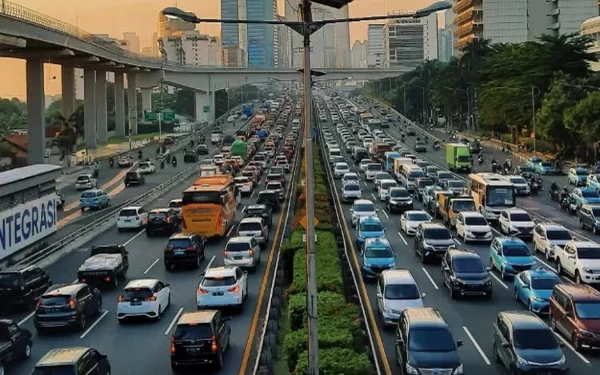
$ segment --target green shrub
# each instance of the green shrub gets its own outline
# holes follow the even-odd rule
[[[319,348],[319,366],[320,374],[325,375],[365,375],[371,372],[372,365],[366,353],[358,353],[350,349],[344,348],[331,348],[323,349]],[[298,361],[294,373],[298,375],[309,375],[308,362],[308,351],[303,351],[298,357]]]
[[[306,329],[301,329],[299,330],[293,331],[287,334],[284,339],[283,353],[284,353],[286,363],[289,371],[293,373],[296,366],[298,362],[298,356],[303,352],[307,350],[308,344],[308,333]]]
[[[299,330],[305,326],[306,318],[306,294],[295,294],[289,296],[288,314],[291,330]]]

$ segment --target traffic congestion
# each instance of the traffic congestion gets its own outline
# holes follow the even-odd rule
[[[0,374],[83,374],[93,370],[97,374],[161,374],[185,372],[191,369],[211,367],[225,374],[238,373],[247,364],[252,336],[258,322],[257,307],[266,298],[264,291],[290,214],[289,203],[297,183],[298,140],[303,127],[298,119],[301,105],[286,94],[269,101],[270,107],[258,109],[245,127],[232,134],[213,128],[204,149],[194,156],[198,172],[147,205],[124,207],[115,218],[114,227],[90,241],[85,246],[44,268],[33,265],[16,266],[0,272],[3,300],[12,305],[0,324],[2,336]],[[85,358],[86,369],[71,367]]]
[[[483,147],[474,140],[450,139],[401,122],[388,107],[367,100],[353,101],[321,92],[317,103],[323,152],[329,160],[330,175],[335,179],[335,197],[344,214],[342,225],[352,241],[351,247],[365,287],[367,316],[372,315],[376,329],[373,340],[381,343],[379,355],[387,361],[386,373],[423,374],[503,373],[562,374],[566,373],[591,374],[599,363],[594,349],[600,341],[600,294],[596,289],[600,247],[589,230],[581,230],[580,225],[595,232],[593,200],[579,204],[577,215],[569,215],[548,193],[553,181],[562,189],[568,177],[551,175],[541,170],[547,163],[543,160],[522,163],[504,152]],[[511,165],[506,174],[492,173],[492,160],[503,167],[508,158]],[[530,173],[535,172],[539,185],[532,194]],[[569,190],[569,199],[574,199],[579,189]],[[478,161],[479,149],[484,160]]]

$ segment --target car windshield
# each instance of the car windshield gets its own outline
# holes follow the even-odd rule
[[[344,185],[344,190],[349,191],[358,191],[360,190],[360,186],[357,184],[349,184],[351,183]]]
[[[410,196],[409,192],[405,189],[401,188],[403,189],[392,189],[390,192],[390,197],[395,198],[405,198]]]
[[[374,212],[375,210],[375,208],[373,204],[371,203],[365,203],[361,204],[356,204],[354,207],[354,211],[359,212]]]
[[[532,289],[547,290],[552,290],[556,284],[561,284],[561,280],[559,278],[555,277],[550,278],[548,277],[534,277],[533,279],[532,277],[531,285]]]
[[[551,230],[547,231],[546,236],[548,240],[563,240],[567,241],[572,239],[572,237],[569,231],[565,230]]]
[[[392,249],[388,247],[367,247],[365,251],[365,257],[370,258],[390,258],[394,257],[394,255]]]
[[[167,216],[166,212],[153,212],[149,213],[148,217],[150,220],[155,219],[165,219]]]
[[[452,261],[452,264],[455,272],[460,273],[481,273],[486,272],[485,267],[481,259],[477,258],[457,258]]]
[[[353,174],[347,174],[343,176],[343,180],[346,181],[350,181],[350,180],[354,181],[358,181],[359,179],[359,177],[357,175]]]
[[[419,188],[423,188],[425,187],[434,185],[434,182],[432,180],[428,179],[426,180],[419,180],[418,184]]]
[[[378,232],[383,231],[383,225],[380,223],[362,223],[360,229],[362,230],[360,231],[373,232]]]
[[[72,365],[54,365],[50,367],[41,366],[43,367],[35,368],[31,375],[76,375],[76,368]]]
[[[586,198],[596,198],[600,197],[600,195],[597,190],[587,189],[581,191],[582,196]]]
[[[77,178],[77,182],[83,183],[91,181],[89,180],[91,179],[87,176],[80,176]]]
[[[497,187],[493,188],[489,186],[487,188],[486,201],[486,205],[491,207],[498,206],[514,206],[514,192],[512,188],[504,187]]]
[[[451,188],[464,188],[465,186],[465,184],[461,181],[449,181],[448,183],[448,187]]]
[[[522,245],[524,246],[505,246],[503,249],[503,255],[509,257],[530,257],[531,253],[529,249],[526,245]]]
[[[464,155],[458,155],[460,156],[456,156],[458,157],[456,158],[458,162],[470,162],[470,156]]]
[[[219,191],[192,191],[188,192],[184,192],[182,201],[183,205],[199,203],[218,204],[222,204],[222,200],[221,195]]]
[[[236,281],[234,276],[227,276],[223,277],[205,277],[202,281],[202,286],[205,287],[213,287],[228,286],[235,285]]]
[[[577,315],[580,319],[600,319],[600,302],[580,302],[575,304],[575,308]]]
[[[421,170],[413,170],[409,172],[407,177],[412,179],[413,178],[418,178],[424,175],[423,171]]]
[[[123,301],[141,300],[145,300],[153,296],[153,292],[151,289],[147,288],[128,288],[124,290],[123,291],[121,295]]]
[[[367,165],[367,169],[370,171],[378,171],[382,170],[382,168],[381,164],[372,164],[374,163]]]
[[[579,259],[600,259],[600,248],[594,248],[589,247],[585,248],[578,248],[577,251],[577,255]]]
[[[487,220],[483,217],[466,217],[465,219],[465,223],[466,225],[479,226],[487,226],[488,224]]]
[[[340,170],[348,170],[349,168],[347,164],[338,163],[337,165],[336,163],[335,169]]]
[[[589,173],[587,169],[579,168],[575,170],[575,173],[579,176],[587,176]]]
[[[83,192],[81,195],[82,198],[95,198],[97,194],[95,193],[97,192]]]
[[[19,273],[1,273],[0,276],[0,286],[8,288],[21,286],[21,277]]]
[[[392,175],[391,177],[387,172],[378,172],[380,173],[376,173],[375,178],[377,180],[392,179]]]
[[[453,211],[457,212],[470,211],[475,211],[475,204],[473,200],[458,200],[453,202],[452,203],[452,207]]]
[[[442,173],[438,173],[438,179],[442,179],[441,180],[445,179],[449,179],[453,178],[453,175],[451,173],[447,172],[440,172]]]
[[[549,328],[543,329],[517,329],[513,330],[513,338],[514,346],[519,349],[548,350],[558,348],[559,345],[553,332]]]
[[[438,167],[434,167],[430,166],[428,167],[427,168],[427,174],[436,174],[440,169]]]
[[[137,211],[134,209],[124,209],[120,211],[119,216],[122,217],[126,217],[137,216]]]
[[[391,187],[395,187],[399,185],[394,181],[386,181],[381,183],[381,188],[385,190],[386,189],[390,188]]]
[[[417,287],[415,284],[389,284],[385,286],[384,294],[384,298],[390,300],[420,300],[421,296]]]
[[[207,339],[213,337],[214,333],[210,323],[205,323],[203,324],[193,324],[195,325],[181,324],[177,325],[173,337],[177,340],[190,340]]]
[[[192,246],[191,240],[187,238],[180,238],[178,239],[170,239],[168,242],[167,247],[177,249],[184,249]]]
[[[524,178],[518,177],[516,178],[512,178],[510,179],[512,183],[517,184],[527,184],[526,180]]]
[[[445,228],[432,228],[428,229],[425,229],[424,233],[424,237],[431,240],[447,240],[451,239],[451,235],[449,231]]]
[[[419,222],[423,221],[427,221],[431,220],[430,216],[427,214],[423,212],[421,213],[413,213],[407,214],[407,219],[410,221],[415,221]]]
[[[243,231],[262,231],[262,227],[260,223],[256,222],[243,222],[239,224],[238,231],[242,232]]]
[[[553,167],[553,164],[550,162],[543,162],[542,161],[541,166],[546,167]]]
[[[409,350],[417,352],[448,352],[456,350],[456,344],[451,334],[448,329],[440,328],[418,328],[410,330],[408,339],[409,343],[408,344]]]

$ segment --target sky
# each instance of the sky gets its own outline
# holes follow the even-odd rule
[[[92,34],[108,34],[117,38],[122,38],[124,32],[136,32],[140,37],[141,47],[151,46],[151,36],[156,31],[159,12],[165,7],[177,5],[179,8],[196,13],[199,17],[212,18],[220,18],[220,0],[44,0],[7,0],[76,26]],[[350,5],[349,12],[351,17],[383,15],[392,10],[416,10],[431,4],[434,0],[354,0]],[[16,97],[24,101],[25,95],[25,64],[23,60],[0,58],[0,97]],[[60,65],[45,64],[46,83],[46,95],[60,94]],[[365,40],[367,36],[367,22],[350,24],[351,44],[356,40]],[[220,24],[201,24],[197,29],[202,33],[220,36]],[[279,12],[283,16],[285,1],[298,2],[298,0],[277,0]]]

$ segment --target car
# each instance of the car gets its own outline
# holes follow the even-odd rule
[[[418,308],[410,308],[403,310],[399,317],[396,332],[396,361],[403,374],[464,374],[463,366],[457,348],[463,345],[462,341],[454,339],[446,322],[438,310],[430,307],[422,307]],[[434,369],[438,372],[428,372]]]
[[[383,171],[379,171],[374,174],[372,181],[373,179],[373,187],[375,191],[377,191],[380,185],[382,180],[392,180],[394,179],[392,175],[387,172]]]
[[[119,280],[125,280],[128,266],[122,254],[114,253],[98,253],[87,258],[79,268],[77,274],[78,282],[86,284],[95,287],[108,287],[114,289],[118,287]]]
[[[258,169],[251,167],[245,167],[241,172],[241,177],[246,177],[253,183],[251,184],[255,184],[259,183],[260,177],[260,172]]]
[[[396,181],[392,179],[381,179],[383,180],[379,180],[379,183],[377,191],[378,193],[378,197],[380,201],[388,202],[389,203],[390,194],[391,190],[395,189],[400,187]]]
[[[174,208],[157,208],[149,210],[148,217],[146,224],[146,235],[149,237],[157,233],[159,233],[171,235],[177,231],[179,227],[180,219],[179,213]]]
[[[422,210],[410,210],[403,212],[400,218],[400,229],[406,234],[410,236],[415,235],[418,227],[421,223],[427,223],[432,222],[431,216]]]
[[[464,243],[466,244],[468,241],[475,242],[481,241],[486,242],[491,242],[493,238],[492,230],[488,222],[485,218],[484,215],[478,212],[469,211],[465,212],[460,212],[457,217],[456,222],[456,227],[457,237],[462,237]]]
[[[569,230],[567,230],[564,226],[552,223],[538,223],[533,231],[533,247],[534,253],[540,252],[543,253],[548,260],[554,260],[555,254],[555,246],[563,247],[573,238]]]
[[[241,311],[248,292],[248,273],[237,266],[222,266],[218,267],[211,267],[203,274],[197,289],[196,302],[198,310],[213,308],[218,308],[233,307]]]
[[[188,370],[192,367],[203,366],[209,365],[218,369],[222,368],[225,364],[224,353],[229,349],[230,345],[231,328],[229,324],[230,317],[224,316],[222,312],[218,310],[203,310],[195,312],[186,312],[181,315],[177,321],[174,331],[171,337],[170,354],[171,369],[174,373],[178,373],[183,370]]]
[[[256,204],[263,204],[269,207],[272,212],[278,212],[281,206],[280,201],[280,196],[278,192],[273,190],[264,190],[259,192],[257,197]]]
[[[595,234],[600,234],[600,205],[583,205],[579,210],[578,214],[579,218],[580,227],[583,229],[590,229]]]
[[[153,162],[147,161],[142,161],[144,162],[140,162],[136,171],[141,174],[152,174],[156,172],[156,167]]]
[[[413,209],[413,199],[411,195],[408,190],[402,187],[395,186],[390,188],[385,200],[388,212],[391,214],[398,212],[403,212]]]
[[[443,186],[445,181],[451,180],[455,180],[456,179],[455,175],[451,172],[440,170],[438,170],[435,177],[433,178],[436,183],[441,186]],[[429,166],[428,169],[426,170],[429,170]]]
[[[385,326],[395,326],[402,312],[408,308],[418,308],[423,307],[423,298],[425,298],[425,293],[421,293],[415,280],[410,271],[402,269],[402,270],[383,270],[378,278],[376,295],[377,297],[377,309],[383,320]]]
[[[454,240],[448,229],[440,224],[435,223],[421,222],[417,228],[414,239],[415,245],[415,252],[423,264],[430,259],[434,259],[441,260],[448,250],[456,248]]]
[[[139,206],[129,206],[121,209],[119,212],[117,219],[117,228],[119,231],[133,229],[140,229],[144,227],[146,223],[148,217],[148,213],[143,207]]]
[[[205,253],[206,239],[196,234],[188,233],[176,233],[170,237],[164,249],[163,258],[164,266],[167,271],[172,271],[178,266],[187,266],[196,269],[200,268],[201,263],[205,258]]]
[[[350,182],[353,183],[360,183],[360,178],[357,173],[353,172],[348,172],[343,175],[341,179],[342,184],[345,184]]]
[[[568,172],[568,183],[577,186],[585,186],[587,181],[587,176],[589,175],[589,171],[585,168],[580,167],[576,167],[574,168],[570,168]]]
[[[490,267],[497,270],[501,275],[502,279],[506,280],[513,277],[519,273],[533,268],[537,264],[535,258],[526,244],[521,239],[514,237],[495,237],[490,246]]]
[[[83,174],[78,176],[76,180],[75,185],[76,190],[80,191],[83,190],[93,189],[97,188],[97,179],[93,178],[91,174]]]
[[[419,152],[427,152],[427,146],[425,142],[423,141],[416,141],[415,145],[414,146],[414,151]]]
[[[183,205],[183,201],[181,198],[177,198],[169,201],[168,208],[171,208],[181,219],[181,212]]]
[[[29,330],[19,327],[19,325],[10,319],[0,319],[0,374],[6,374],[6,367],[19,360],[25,360],[30,358],[33,343],[32,334]]]
[[[272,212],[268,205],[261,204],[255,204],[251,205],[247,205],[244,211],[245,213],[245,217],[262,217],[267,225],[271,228],[272,222]]]
[[[216,154],[215,156],[214,154],[212,161],[214,165],[218,166],[222,166],[225,162],[225,156],[222,154]]]
[[[363,198],[362,197],[362,190],[358,182],[349,181],[349,182],[343,184],[341,188],[341,198],[343,202],[347,202]]]
[[[449,291],[451,299],[467,296],[484,296],[487,298],[492,298],[492,282],[489,273],[491,269],[485,266],[480,256],[474,251],[463,249],[449,249],[442,259],[441,263],[443,284]]]
[[[72,284],[54,285],[42,295],[36,307],[33,318],[35,327],[38,333],[43,334],[58,328],[74,328],[80,331],[86,330],[88,320],[103,313],[102,296],[100,290],[85,283],[74,283]]]
[[[117,309],[117,318],[119,323],[122,323],[129,319],[141,317],[149,318],[155,320],[159,320],[164,312],[171,304],[171,291],[168,284],[158,279],[149,278],[147,279],[139,279],[130,281],[125,287],[118,298]]]
[[[566,359],[559,342],[551,328],[539,317],[530,312],[524,311],[503,311],[498,314],[493,326],[493,348],[495,360],[514,374],[525,374],[529,373],[567,375],[568,371]]]
[[[354,201],[354,202],[350,211],[352,215],[351,220],[353,226],[356,226],[358,222],[360,217],[369,217],[376,216],[378,211],[372,201],[365,199],[358,199]]]
[[[385,238],[366,238],[360,248],[360,258],[362,278],[366,281],[375,279],[380,275],[382,271],[396,268],[396,256],[390,242]]]
[[[129,187],[130,186],[135,185],[139,186],[145,184],[145,177],[140,173],[136,171],[132,171],[126,173],[124,181],[125,187]]]
[[[549,301],[555,285],[561,284],[562,280],[557,274],[545,268],[540,266],[520,273],[514,278],[513,287],[516,301],[524,304],[530,312],[537,314],[549,314]]]
[[[374,181],[375,179],[375,175],[379,172],[383,172],[383,166],[379,163],[375,163],[371,162],[366,166],[365,171],[365,179],[368,181]]]
[[[347,163],[343,162],[339,163],[335,163],[333,173],[335,179],[340,179],[346,174],[350,172],[350,169]]]
[[[281,180],[272,180],[265,183],[265,189],[267,190],[276,192],[277,196],[278,196],[279,200],[284,200],[285,196],[285,190],[283,184]]]
[[[111,375],[111,366],[109,361],[107,355],[102,354],[96,349],[88,347],[78,346],[76,347],[69,347],[52,349],[45,354],[36,364],[32,374],[35,375],[58,374],[85,375],[91,374],[98,375]]]
[[[527,167],[533,169],[531,170],[535,170],[538,165],[543,161],[542,159],[536,156],[534,156],[527,159],[526,164]]]
[[[585,204],[589,205],[600,204],[600,194],[597,189],[593,188],[574,188],[569,197],[574,201],[578,208]]]
[[[82,212],[87,208],[92,209],[101,209],[109,206],[110,202],[110,198],[108,194],[104,190],[100,189],[90,189],[82,192],[80,198],[79,207]]]
[[[369,217],[360,217],[358,223],[356,227],[356,243],[358,247],[362,246],[366,239],[371,238],[381,238],[385,237],[385,228],[383,224],[380,219],[376,216],[371,216]]]
[[[235,185],[239,190],[241,194],[249,196],[253,193],[254,185],[253,181],[248,177],[246,176],[237,176],[239,177],[235,177],[233,181]]]
[[[532,194],[531,193],[530,187],[527,181],[521,176],[513,175],[505,177],[513,184],[515,188],[515,193],[518,195],[523,195],[527,196]]]
[[[117,161],[117,165],[122,168],[127,167],[132,167],[134,163],[133,157],[126,155],[122,156],[120,156]]]
[[[243,237],[253,237],[259,244],[263,248],[267,246],[269,235],[269,225],[267,224],[266,220],[261,217],[245,217],[239,222],[237,230],[237,235]]]
[[[427,177],[421,177],[416,179],[416,186],[417,188],[415,194],[416,198],[420,201],[423,201],[424,194],[425,196],[427,187],[433,186],[436,184],[435,183],[431,178]]]
[[[499,222],[498,226],[499,230],[502,234],[524,238],[533,238],[533,230],[536,224],[531,217],[528,212],[522,209],[514,208],[502,210],[499,217]]]
[[[203,144],[199,144],[196,148],[196,154],[199,155],[207,155],[209,154],[209,150],[207,145]]]
[[[12,312],[16,309],[30,310],[34,309],[37,301],[53,283],[48,273],[36,265],[14,265],[0,271],[0,294],[2,301],[0,308]]]
[[[537,173],[541,175],[552,175],[556,174],[556,168],[555,164],[549,161],[543,161],[534,166],[534,171]]]
[[[358,165],[359,165],[359,170],[364,173],[366,172],[366,169],[368,165],[372,163],[372,160],[370,159],[361,159]]]
[[[260,261],[261,245],[256,238],[249,236],[237,236],[229,239],[224,249],[224,264],[227,266],[234,266],[248,268],[255,270]]]

